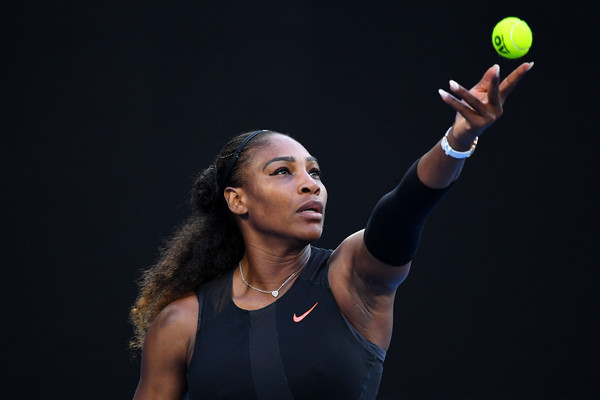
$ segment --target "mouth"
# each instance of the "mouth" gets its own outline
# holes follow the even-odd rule
[[[322,214],[324,208],[322,203],[318,201],[311,201],[302,205],[297,211],[297,213],[304,214]]]
[[[310,213],[321,214],[318,210],[314,209],[305,209],[307,210],[303,210],[298,213],[304,213],[308,214]]]

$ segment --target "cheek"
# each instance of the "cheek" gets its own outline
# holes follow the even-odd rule
[[[255,214],[259,216],[269,217],[267,216],[277,214],[288,211],[292,205],[289,196],[284,193],[265,189],[263,190],[258,190],[253,197]]]
[[[325,207],[327,204],[328,197],[328,193],[326,187],[323,185],[321,188],[321,189],[320,199],[323,203]]]

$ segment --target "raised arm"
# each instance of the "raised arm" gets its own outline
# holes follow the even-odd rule
[[[441,89],[439,93],[443,100],[450,106],[457,111],[455,122],[446,136],[449,146],[454,150],[460,152],[467,152],[473,147],[477,138],[503,114],[503,105],[507,97],[527,71],[532,67],[534,63],[523,63],[502,81],[500,81],[500,69],[498,65],[493,66],[487,70],[480,81],[470,91],[451,79],[449,86],[452,92],[462,100]],[[421,181],[430,188],[445,188],[458,178],[466,159],[458,159],[447,155],[443,149],[440,141],[427,153],[421,158],[418,168],[418,174]]]
[[[411,167],[397,187],[381,199],[375,208],[364,231],[360,231],[346,239],[335,251],[330,262],[329,280],[335,297],[344,314],[361,334],[374,343],[386,348],[391,336],[393,302],[396,289],[408,274],[412,259],[419,243],[425,220],[459,176],[465,162],[465,158],[474,147],[479,136],[502,115],[504,100],[533,64],[524,62],[504,80],[500,81],[499,66],[495,65],[487,70],[480,81],[469,91],[454,81],[450,81],[450,89],[454,95],[440,89],[441,98],[457,112],[455,121],[445,137],[423,156]]]

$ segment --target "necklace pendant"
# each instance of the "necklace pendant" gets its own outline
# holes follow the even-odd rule
[[[279,292],[278,290],[277,290],[275,290],[271,292],[272,296],[276,298],[277,296],[278,298]]]

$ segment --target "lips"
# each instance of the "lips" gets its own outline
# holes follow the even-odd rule
[[[297,211],[297,213],[314,213],[321,214],[323,213],[323,209],[324,207],[322,202],[316,200],[312,200],[303,204]]]

